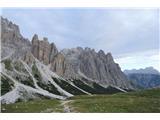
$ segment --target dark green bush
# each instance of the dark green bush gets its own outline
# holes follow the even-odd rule
[[[14,85],[14,84],[11,80],[4,76],[1,76],[1,95],[3,95],[12,90],[12,88]]]
[[[13,70],[11,63],[11,60],[9,59],[5,59],[7,60],[1,61],[5,64],[5,68],[8,70]]]

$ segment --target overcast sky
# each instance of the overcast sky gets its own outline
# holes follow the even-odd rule
[[[123,70],[126,69],[138,68],[142,68],[152,66],[160,70],[159,62],[160,60],[159,47],[160,45],[158,36],[159,32],[159,13],[157,9],[124,9],[86,8],[69,8],[59,8],[55,9],[47,8],[36,9],[32,8],[20,9],[13,8],[15,9],[3,9],[2,16],[7,18],[15,23],[19,25],[21,33],[25,37],[31,39],[34,34],[38,34],[40,38],[44,37],[48,37],[50,42],[54,42],[57,46],[59,50],[65,48],[72,48],[77,46],[94,48],[97,51],[101,49],[106,52],[111,52],[116,62],[118,62]]]

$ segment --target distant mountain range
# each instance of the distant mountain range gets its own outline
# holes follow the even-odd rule
[[[160,74],[160,72],[152,67],[145,67],[147,68],[142,69],[144,68],[139,69],[125,70],[124,71],[125,74],[140,73],[143,74],[156,74],[156,75]]]
[[[124,72],[127,76],[128,78],[131,82],[132,86],[134,86],[136,88],[143,89],[147,89],[160,87],[160,72],[152,67],[146,67],[148,68],[140,69],[124,70]]]
[[[103,50],[97,52],[93,49],[89,48],[84,49],[80,47],[69,49],[64,49],[61,51],[59,51],[54,43],[49,43],[47,38],[45,37],[41,41],[38,36],[39,35],[34,34],[31,41],[23,37],[20,32],[19,26],[13,23],[7,19],[1,17],[1,75],[0,73],[1,78],[1,103],[13,103],[19,101],[26,101],[32,99],[50,98],[63,99],[76,95],[87,94],[89,95],[94,94],[109,94],[119,92],[125,92],[133,88],[125,74],[121,70],[118,64],[114,62],[112,55],[109,53],[105,54]]]

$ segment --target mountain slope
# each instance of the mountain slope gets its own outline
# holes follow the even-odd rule
[[[2,89],[1,94],[2,92],[1,101],[3,103],[13,103],[19,101],[27,101],[31,99],[51,98],[58,99],[65,99],[72,96],[76,95],[89,94],[87,95],[96,94],[110,94],[118,92],[127,92],[122,89],[132,89],[132,87],[118,65],[113,60],[111,53],[105,54],[101,49],[98,53],[89,48],[83,49],[79,47],[71,49],[63,50],[59,52],[54,43],[49,43],[46,37],[42,39],[44,40],[39,40],[38,35],[35,34],[33,37],[32,42],[22,36],[20,32],[19,27],[13,23],[1,17],[2,36],[1,65],[1,72],[2,84],[1,82]]]
[[[90,84],[84,83],[83,81],[79,80],[66,80],[49,70],[49,68],[38,61],[36,60],[33,62],[31,66],[28,66],[27,64],[20,60],[12,61],[8,59],[7,60],[8,61],[10,61],[9,66],[11,67],[7,68],[6,65],[7,65],[4,61],[7,61],[3,60],[1,63],[2,68],[1,75],[2,81],[1,85],[2,87],[1,92],[2,94],[1,99],[1,103],[7,103],[5,104],[13,103],[19,101],[26,101],[31,99],[50,98],[64,99],[68,97],[72,97],[74,95],[79,95],[90,94],[88,95],[95,94],[107,94],[121,92],[125,92],[115,87],[111,87],[105,88],[94,82],[90,82]],[[81,84],[79,83],[87,85],[85,87],[80,85]],[[19,65],[15,65],[15,63],[17,64]],[[78,81],[78,83],[75,82]]]
[[[127,80],[127,78],[123,73],[120,68],[119,65],[114,62],[111,53],[109,53],[105,54],[101,49],[98,53],[93,50],[93,49],[88,48],[82,49],[84,48],[76,47],[78,48],[66,49],[61,51],[61,53],[64,57],[64,68],[62,66],[62,71],[65,68],[62,75],[63,76],[67,78],[77,78],[79,79],[84,77],[84,76],[89,79],[105,86],[111,85],[120,87],[125,88],[129,88],[131,87]],[[60,61],[58,60],[56,60],[55,63],[55,64]],[[52,70],[52,67],[51,68]],[[55,71],[56,73],[56,70]]]

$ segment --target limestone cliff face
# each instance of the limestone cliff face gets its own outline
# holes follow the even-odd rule
[[[7,57],[15,59],[20,58],[28,64],[32,64],[32,63],[35,59],[36,58],[37,59],[46,65],[50,66],[50,69],[54,72],[63,77],[66,78],[80,79],[84,77],[94,81],[103,85],[112,85],[124,88],[130,88],[130,85],[126,77],[121,70],[118,64],[115,63],[111,54],[112,53],[107,53],[106,55],[102,49],[98,53],[97,51],[96,53],[94,49],[86,48],[84,49],[80,47],[69,49],[65,49],[59,52],[58,51],[54,43],[49,43],[47,38],[43,38],[43,40],[39,40],[38,35],[34,35],[31,42],[23,37],[20,33],[19,27],[6,19],[5,19],[1,17],[1,24],[2,40],[1,38],[2,46],[2,51],[1,55],[2,59]]]
[[[65,57],[60,53],[58,53],[55,57],[52,63],[51,64],[51,70],[57,73],[58,75],[63,76],[65,72],[65,65],[66,67],[65,62]]]
[[[105,85],[111,85],[118,86],[123,88],[127,88],[131,87],[127,79],[127,78],[121,70],[118,64],[115,63],[111,54],[112,53],[109,53],[105,54],[101,49],[98,53],[93,50],[94,49],[87,48],[83,49],[79,47],[78,48],[68,49],[62,50],[61,52],[64,56],[63,63],[66,63],[62,66],[60,67],[56,67],[58,68],[53,70],[55,71],[60,69],[63,70],[63,76],[67,78],[78,78],[82,77],[81,73],[82,74],[98,83]],[[58,60],[60,59],[56,59],[55,64],[60,61]]]
[[[49,43],[47,38],[43,38],[43,40],[39,40],[38,35],[35,34],[33,37],[32,42],[32,53],[34,56],[35,57],[39,60],[46,64],[49,64],[52,60],[53,62],[54,57],[58,52],[58,51],[55,45],[54,44],[54,43],[51,44]]]
[[[47,65],[50,64],[50,69],[54,72],[63,77],[69,79],[80,79],[85,76],[86,77],[93,80],[94,81],[103,85],[111,85],[120,87],[125,88],[130,88],[130,85],[126,77],[121,70],[118,64],[115,63],[111,54],[112,53],[109,53],[105,54],[103,50],[101,50],[97,53],[94,49],[86,48],[84,49],[80,47],[69,49],[65,49],[59,52],[53,42],[51,45],[45,37],[43,40],[39,40],[38,35],[34,35],[32,41],[32,52],[33,56],[42,62]]]
[[[30,51],[30,47],[31,47],[30,41],[22,36],[20,32],[19,27],[15,24],[2,17],[1,16],[0,22],[1,20],[1,56],[2,60],[4,58],[11,57],[13,59],[17,58],[24,55],[27,51]]]

